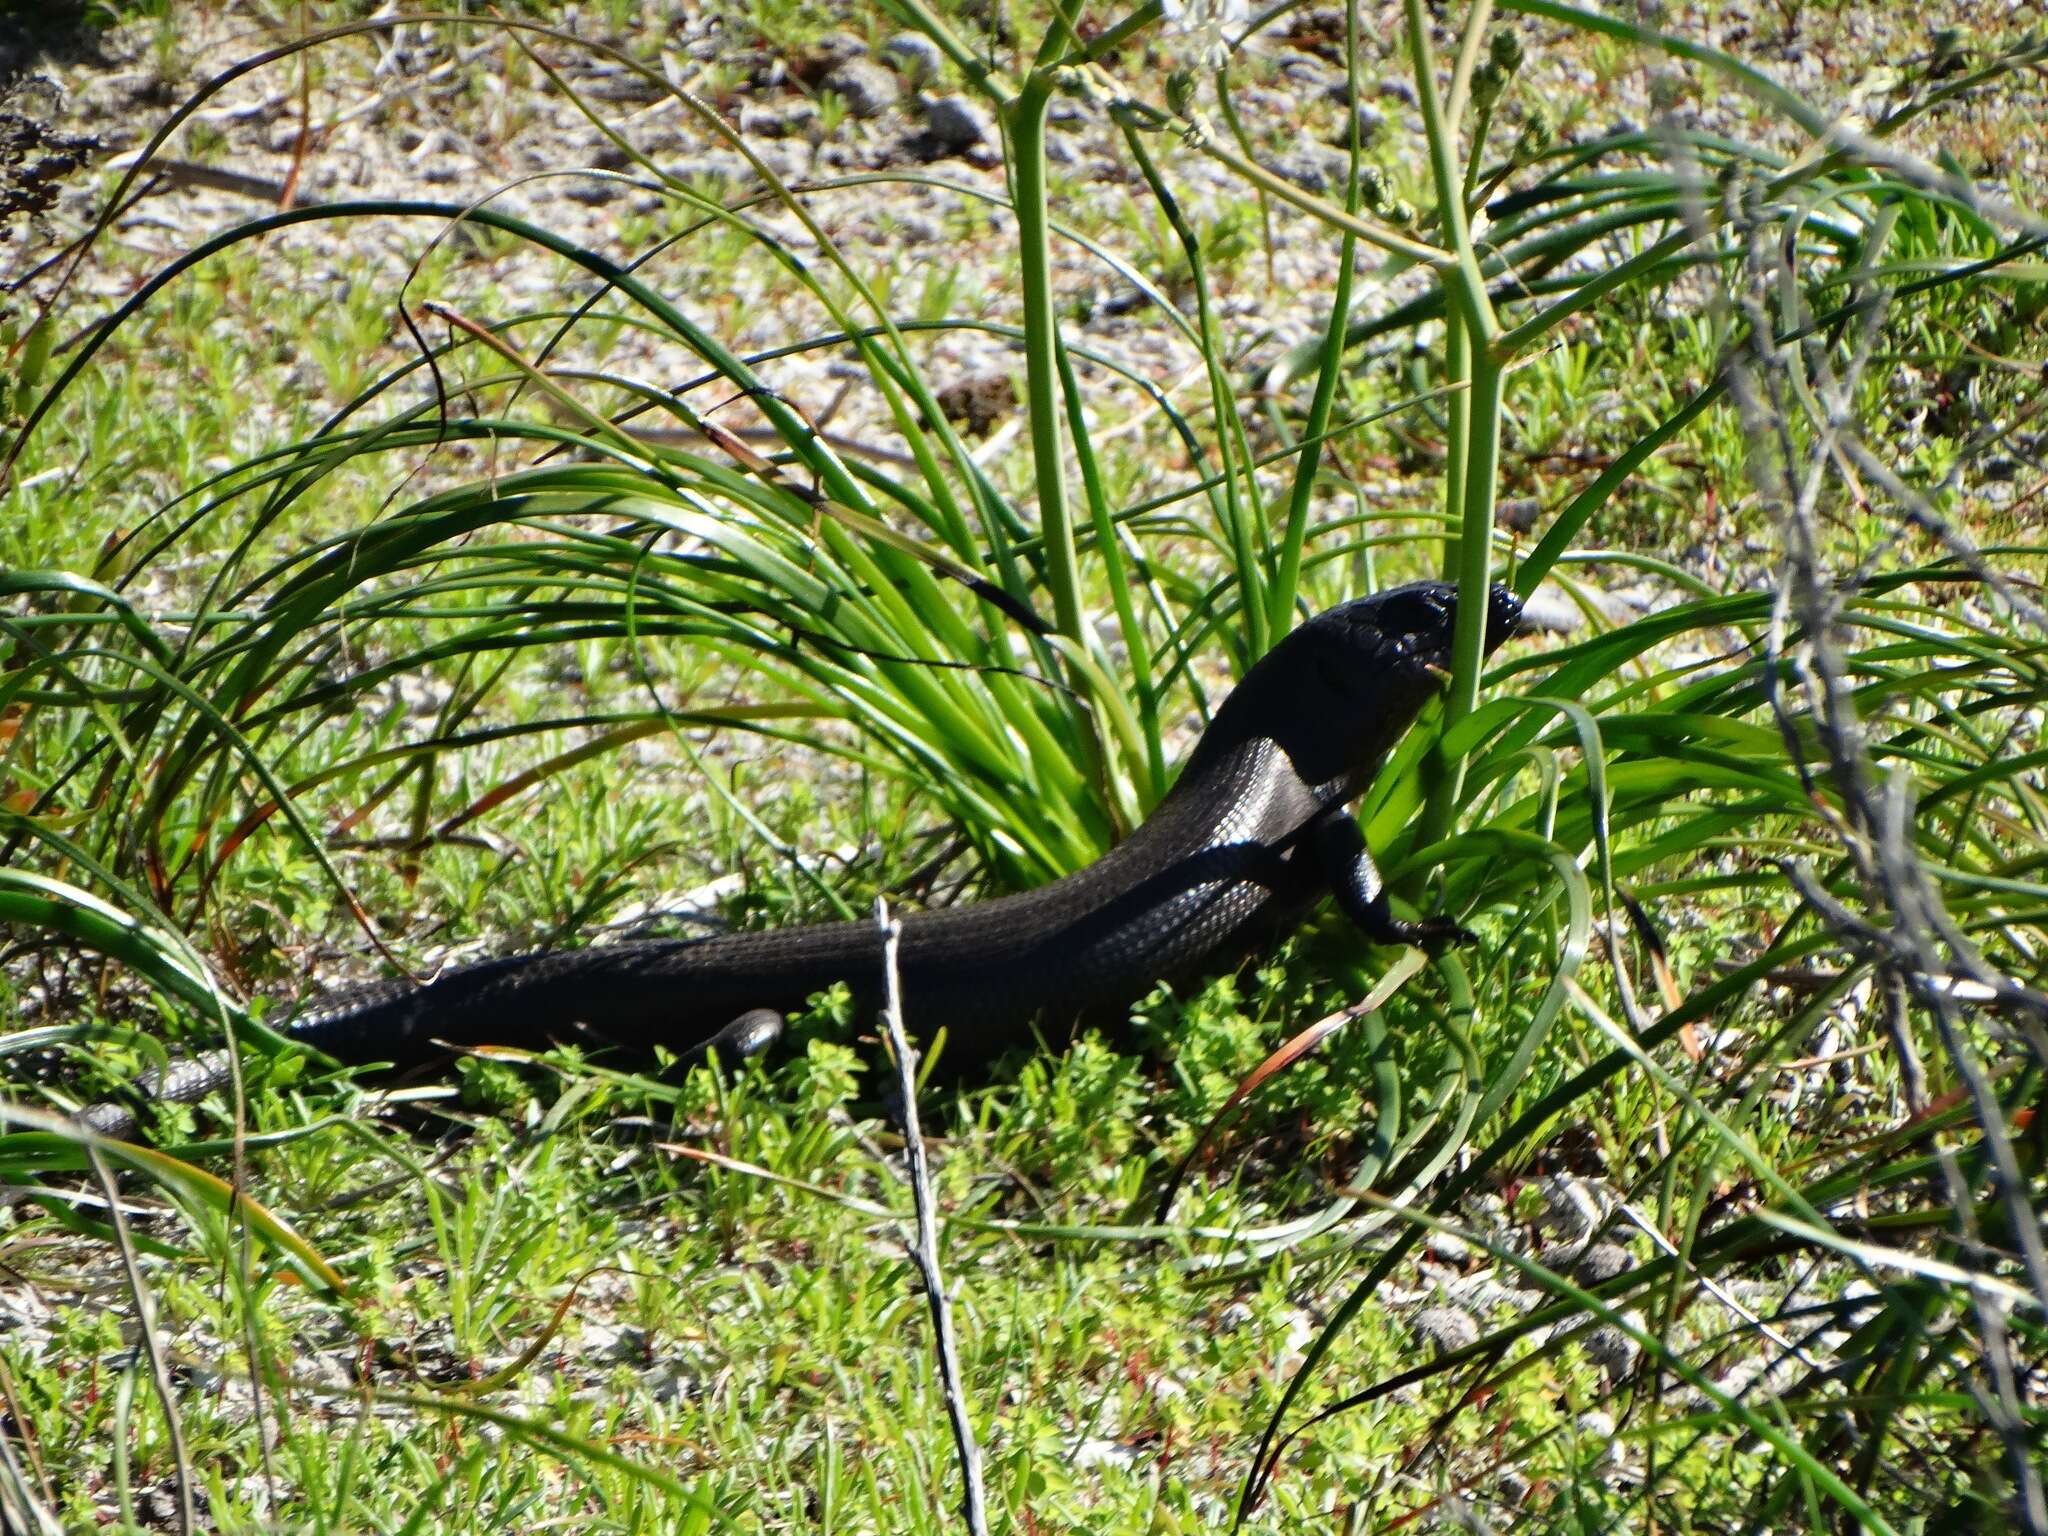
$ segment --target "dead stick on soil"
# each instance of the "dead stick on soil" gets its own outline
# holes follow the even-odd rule
[[[908,1245],[910,1256],[922,1278],[934,1324],[938,1367],[963,1479],[963,1511],[970,1536],[986,1536],[987,1526],[980,1454],[962,1385],[949,1299],[941,1278],[935,1208],[916,1104],[916,1059],[902,1021],[898,954],[902,925],[891,917],[885,901],[878,897],[874,911],[884,945],[884,983],[883,1030],[896,1068],[907,1163],[916,1211],[916,1239]]]
[[[88,1140],[84,1148],[104,1196],[117,1250],[120,1254],[135,1310],[139,1351],[146,1360],[165,1420],[177,1496],[175,1527],[180,1536],[192,1536],[198,1528],[194,1495],[193,1469],[178,1409],[178,1403],[158,1328],[152,1296],[142,1276],[140,1261],[130,1234],[118,1186],[99,1149]]]

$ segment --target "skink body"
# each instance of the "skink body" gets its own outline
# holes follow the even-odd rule
[[[1373,940],[1418,943],[1462,932],[1448,922],[1403,923],[1393,918],[1360,831],[1345,809],[1439,685],[1457,612],[1454,587],[1420,582],[1349,602],[1306,621],[1255,664],[1218,710],[1172,790],[1127,840],[1081,872],[1023,894],[906,918],[898,957],[906,1025],[926,1037],[944,1025],[953,1062],[988,1060],[1028,1036],[1035,1020],[1055,1030],[1090,1014],[1120,1009],[1158,982],[1242,956],[1325,893],[1332,896]],[[463,1045],[541,1046],[580,1025],[621,1046],[746,1053],[774,1037],[778,1018],[840,982],[867,1008],[881,995],[882,945],[876,924],[862,922],[520,955],[459,967],[423,985],[393,980],[342,991],[312,1004],[279,1027],[286,1036],[344,1061],[415,1066]],[[220,1052],[183,1061],[142,1091],[156,1101],[199,1098],[226,1078]],[[1486,623],[1489,651],[1513,629],[1521,604],[1495,586]],[[131,1128],[128,1108],[108,1103],[84,1112],[87,1123],[111,1135]]]

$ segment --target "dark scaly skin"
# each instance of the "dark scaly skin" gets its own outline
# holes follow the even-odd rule
[[[1299,626],[1254,666],[1218,711],[1172,791],[1126,841],[1084,870],[1030,893],[905,918],[899,956],[905,1024],[926,1039],[943,1024],[953,1058],[982,1064],[1028,1037],[1034,1020],[1054,1029],[1123,1008],[1158,982],[1246,952],[1327,894],[1375,941],[1417,943],[1464,936],[1454,923],[1394,920],[1358,826],[1344,810],[1438,687],[1449,653],[1457,596],[1449,584],[1417,583],[1341,605]],[[466,1044],[539,1048],[580,1024],[617,1045],[746,1054],[774,1040],[780,1019],[835,983],[848,983],[859,1009],[872,1009],[881,994],[881,937],[873,922],[857,922],[516,956],[460,967],[424,985],[392,980],[342,991],[318,1001],[280,1026],[283,1035],[346,1062],[418,1066]],[[163,1079],[139,1085],[146,1100],[191,1101],[227,1081],[223,1051],[175,1063]],[[1519,616],[1519,600],[1495,586],[1489,607],[1487,650],[1504,640]],[[80,1117],[103,1134],[127,1134],[134,1122],[125,1104],[99,1104]]]

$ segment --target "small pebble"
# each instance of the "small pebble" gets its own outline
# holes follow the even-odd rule
[[[1423,1309],[1412,1321],[1412,1327],[1419,1343],[1434,1345],[1440,1353],[1451,1353],[1476,1343],[1480,1337],[1480,1325],[1471,1315],[1459,1308],[1439,1305]]]
[[[905,31],[892,36],[882,44],[882,53],[912,85],[922,84],[936,78],[943,68],[944,57],[937,45],[921,33]]]
[[[995,126],[992,114],[981,104],[961,95],[936,97],[925,104],[926,130],[934,148],[942,153],[957,154],[989,141]]]
[[[1320,194],[1342,185],[1349,172],[1349,156],[1345,153],[1322,144],[1302,143],[1282,156],[1272,166],[1279,175],[1307,191]]]
[[[1337,131],[1334,141],[1347,147],[1354,136],[1361,146],[1371,145],[1377,139],[1386,122],[1384,114],[1371,105],[1360,103],[1352,108],[1344,124]]]
[[[822,78],[821,87],[843,98],[849,114],[858,119],[870,119],[881,115],[896,103],[900,95],[900,89],[894,75],[883,65],[863,57],[851,59],[835,67]]]

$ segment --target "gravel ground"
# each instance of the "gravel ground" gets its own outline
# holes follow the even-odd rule
[[[283,40],[254,6],[228,3],[94,33],[0,23],[0,77],[17,76],[0,121],[0,213],[8,214],[0,275],[24,314],[70,275],[65,311],[80,321],[197,240],[283,204],[366,198],[482,199],[604,253],[633,255],[671,206],[571,101],[489,30],[458,38],[412,26],[373,31],[249,73],[215,92],[159,153],[169,170],[150,178],[77,271],[51,259],[92,227],[111,180],[83,169],[128,166],[170,109],[211,75]],[[898,293],[946,291],[951,311],[1014,319],[1007,218],[978,211],[959,189],[1001,195],[1001,152],[988,111],[961,96],[921,39],[891,36],[879,18],[848,7],[843,31],[775,45],[729,16],[671,2],[645,7],[628,32],[613,30],[600,7],[565,5],[549,17],[564,33],[638,57],[719,108],[773,173],[797,185],[870,174],[941,178],[951,187],[899,181],[806,195],[817,224],[863,272],[889,272]],[[1377,144],[1422,140],[1397,42],[1399,5],[1365,6],[1365,88],[1354,110],[1346,108],[1339,11],[1301,10],[1239,53],[1237,110],[1268,163],[1312,188],[1341,175],[1347,121]],[[1641,2],[1608,7],[1733,51],[1853,121],[1960,27],[1963,46],[1988,25],[1984,5],[1799,7]],[[1651,120],[1654,101],[1682,121],[1752,138],[1771,129],[1734,93],[1619,46],[1556,43],[1558,28],[1521,19],[1530,60],[1494,131],[1503,145],[1522,129],[1522,103],[1566,103],[1566,136]],[[542,37],[534,41],[592,108],[656,163],[706,190],[759,188],[746,160],[716,130],[617,59]],[[1337,247],[1287,208],[1275,209],[1271,252],[1217,273],[1217,307],[1235,353],[1250,362],[1314,333]],[[1061,219],[1150,265],[1130,215],[1146,194],[1098,106],[1061,99],[1051,143]],[[1195,355],[1113,272],[1072,244],[1060,246],[1058,283],[1077,320],[1071,335],[1168,387],[1187,388]],[[2042,187],[2048,110],[2039,71],[1933,121],[1965,169],[1997,185]],[[723,339],[742,347],[774,345],[817,328],[762,262],[661,269],[671,291],[743,312]],[[311,282],[360,280],[360,263],[379,252],[395,289],[432,235],[416,220],[351,223],[342,262],[333,225],[317,224],[272,239],[314,261]],[[1238,183],[1202,155],[1165,138],[1154,145],[1198,224],[1243,203]],[[1014,360],[999,340],[955,331],[930,345],[931,379],[943,386],[1008,373]],[[505,300],[543,299],[564,285],[552,260],[517,248],[482,262]],[[817,354],[777,365],[773,380],[814,413],[840,397],[843,363]],[[761,209],[757,221],[806,256],[816,244],[786,211]],[[855,391],[835,418],[854,433],[879,431],[872,402]],[[1125,57],[1120,75],[1155,90],[1161,61]],[[669,362],[649,343],[615,361]]]

